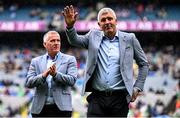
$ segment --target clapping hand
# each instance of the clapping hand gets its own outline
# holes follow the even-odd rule
[[[57,72],[56,71],[56,67],[55,62],[53,65],[49,67],[49,74],[54,77],[55,76]]]

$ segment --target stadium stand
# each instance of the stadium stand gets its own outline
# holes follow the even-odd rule
[[[138,98],[136,102],[130,104],[129,117],[179,117],[180,115],[180,60],[180,46],[179,39],[180,35],[179,31],[163,32],[157,32],[151,31],[147,32],[135,31],[136,35],[147,55],[150,65],[150,69],[145,86],[144,93]],[[24,85],[25,80],[30,61],[32,58],[44,53],[41,39],[44,33],[41,31],[36,32],[32,31],[24,32],[17,32],[13,31],[3,32],[0,31],[0,117],[31,117],[29,113],[29,109],[34,91],[30,89],[25,88]],[[87,107],[86,96],[80,96],[81,87],[82,87],[87,51],[82,49],[74,48],[68,44],[64,31],[58,29],[62,27],[63,18],[59,12],[65,5],[70,4],[69,2],[56,0],[49,2],[45,0],[38,2],[35,0],[28,1],[16,0],[14,2],[10,3],[6,1],[0,1],[0,21],[8,22],[9,21],[45,21],[48,25],[48,29],[55,29],[60,31],[62,38],[62,51],[71,55],[75,55],[78,62],[78,79],[72,93],[73,97],[73,118],[86,117],[86,111]],[[114,8],[118,16],[118,20],[125,21],[131,20],[136,21],[141,20],[158,21],[156,20],[167,21],[180,21],[180,8],[179,1],[172,2],[171,0],[166,0],[166,2],[162,0],[150,0],[150,3],[145,0],[132,2],[128,0],[108,0],[104,1],[96,0],[89,0],[87,3],[82,0],[77,0],[77,2],[70,2],[76,7],[76,10],[80,12],[79,19],[83,21],[89,21],[96,20],[97,10],[105,6]],[[134,77],[137,78],[137,65],[134,64]],[[81,31],[80,34],[86,33],[86,31]]]
[[[96,2],[95,4],[91,4],[88,6],[82,4],[84,3],[77,3],[77,10],[79,13],[79,19],[82,20],[96,20],[97,11],[101,8],[105,6],[113,8],[117,14],[118,20],[140,20],[144,18],[146,18],[149,20],[176,20],[180,19],[180,15],[178,11],[180,10],[180,5],[174,4],[170,5],[164,4],[159,6],[159,4],[157,3],[146,3],[146,4],[135,2],[130,3],[126,4],[122,4],[121,2],[113,3],[110,4],[101,2]],[[0,20],[4,20],[8,21],[15,20],[32,21],[43,20],[50,21],[53,15],[58,12],[62,9],[64,5],[63,4],[55,5],[27,5],[29,6],[19,4],[17,3],[13,3],[9,5],[5,5],[1,3],[0,6],[0,11],[1,15]]]

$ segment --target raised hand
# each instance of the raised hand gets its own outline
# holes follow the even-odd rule
[[[71,4],[70,6],[66,6],[62,12],[63,15],[67,26],[67,28],[72,28],[73,27],[75,22],[76,22],[77,18],[78,12],[75,12],[74,8]]]

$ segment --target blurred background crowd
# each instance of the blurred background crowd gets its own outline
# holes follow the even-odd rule
[[[70,1],[58,0],[15,0],[11,1],[7,0],[0,0],[0,76],[0,117],[21,117],[23,118],[30,117],[29,112],[34,90],[25,88],[24,83],[26,80],[26,76],[29,65],[32,58],[45,53],[42,43],[43,43],[42,38],[44,33],[49,30],[56,30],[60,33],[62,41],[62,47],[61,51],[75,56],[78,62],[78,79],[72,91],[73,101],[73,118],[86,117],[86,112],[87,106],[86,95],[82,96],[80,95],[83,79],[86,59],[88,51],[70,46],[64,31],[64,22],[60,12],[67,5],[73,4],[79,13],[79,17],[78,20],[87,22],[96,21],[97,13],[102,7],[110,7],[115,10],[119,21],[146,21],[144,22],[153,21],[173,21],[180,22],[180,1],[176,0],[108,0],[74,0]],[[167,31],[165,30],[157,32],[152,30],[150,31],[135,31],[136,36],[140,42],[145,52],[150,64],[150,69],[145,86],[144,91],[134,103],[129,103],[129,117],[180,117],[180,45],[179,41],[180,35],[180,30]],[[42,21],[46,23],[45,28],[37,31],[23,31],[19,32],[15,30],[4,31],[2,28],[10,26],[3,26],[3,23],[14,22],[37,22]],[[134,80],[136,79],[138,71],[137,65],[134,62]],[[80,34],[84,34],[88,31],[86,29],[83,31],[79,31]]]

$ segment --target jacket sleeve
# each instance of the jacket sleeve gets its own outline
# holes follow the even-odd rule
[[[36,72],[36,68],[35,64],[36,60],[35,59],[31,59],[33,60],[31,61],[27,75],[26,81],[25,84],[26,87],[31,88],[36,87],[42,85],[46,82],[46,79],[42,77],[42,74],[38,74],[37,76]]]
[[[67,85],[73,86],[75,83],[77,79],[77,62],[75,58],[76,57],[71,57],[73,58],[70,58],[67,69],[67,74],[61,73],[62,72],[57,72],[57,73],[53,79],[55,82],[59,82]]]
[[[78,47],[85,48],[87,49],[88,48],[89,38],[91,32],[90,30],[87,34],[83,35],[78,35],[75,29],[73,28],[69,29],[66,29],[66,33],[68,41],[70,44]]]
[[[132,44],[133,42],[134,52],[134,58],[139,68],[138,78],[137,79],[134,85],[134,87],[138,88],[140,91],[143,91],[144,86],[146,78],[148,74],[149,68],[148,62],[144,52],[139,42],[134,34],[133,33]]]

